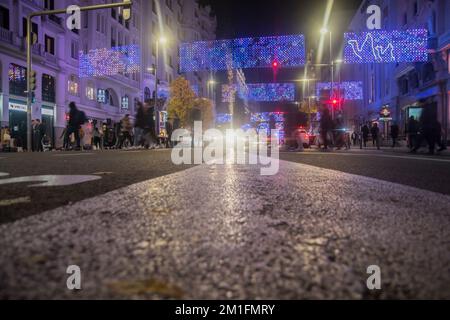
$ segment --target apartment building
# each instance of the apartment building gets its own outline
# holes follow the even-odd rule
[[[450,140],[450,133],[449,129],[450,117],[449,113],[450,105],[450,83],[449,79],[450,65],[450,0],[389,0],[371,1],[365,0],[351,22],[349,29],[354,32],[360,32],[367,31],[366,22],[368,16],[366,12],[367,6],[371,4],[378,4],[382,10],[382,30],[400,30],[424,28],[428,30],[428,37],[429,58],[427,62],[411,63],[391,63],[350,65],[343,67],[345,76],[357,80],[362,80],[364,84],[364,99],[358,106],[352,116],[355,124],[367,121],[379,121],[381,111],[389,111],[392,121],[380,121],[384,134],[389,135],[389,127],[394,122],[398,123],[402,131],[410,115],[419,118],[423,107],[432,107],[437,109],[439,119],[447,135],[448,140]]]
[[[61,134],[66,124],[68,107],[69,102],[74,101],[92,122],[117,122],[126,114],[134,115],[137,101],[154,101],[155,93],[155,78],[158,78],[158,95],[160,108],[163,108],[169,92],[169,83],[179,75],[178,45],[182,41],[191,41],[190,34],[197,32],[199,39],[211,39],[215,37],[215,24],[208,25],[207,32],[200,27],[205,25],[194,20],[214,21],[209,8],[200,7],[196,0],[133,0],[132,17],[129,21],[125,21],[119,8],[82,12],[81,23],[81,30],[68,30],[64,15],[34,18],[32,28],[38,40],[33,47],[33,70],[37,72],[37,87],[32,107],[32,119],[43,119],[47,127],[47,132],[57,146],[61,145]],[[26,145],[26,46],[26,16],[31,12],[65,8],[70,5],[87,5],[109,3],[113,0],[0,0],[0,121],[2,126],[10,126],[13,137],[20,139]],[[139,47],[140,63],[139,72],[126,73],[122,72],[112,75],[80,77],[80,51],[86,54],[95,50],[134,45]],[[207,80],[192,78],[193,86],[203,87]],[[168,41],[164,45],[159,43],[157,55],[156,39],[163,35]],[[189,21],[193,27],[185,34],[183,21]],[[155,77],[155,66],[158,73]]]

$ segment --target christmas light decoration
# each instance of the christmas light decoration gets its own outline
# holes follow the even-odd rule
[[[240,87],[236,85],[222,85],[222,102],[234,102],[235,97],[236,93],[241,99],[250,101],[261,102],[293,101],[295,100],[295,85],[291,83],[265,83],[261,84],[247,84],[245,89],[240,90]]]
[[[389,63],[416,62],[427,61],[428,57],[427,45],[428,43],[428,31],[425,29],[412,29],[410,30],[380,31],[375,31],[359,33],[345,33],[344,37],[345,41],[344,56],[345,63]]]
[[[230,114],[225,114],[221,113],[223,114],[217,114],[216,117],[216,124],[222,124],[231,123],[232,119],[232,115]]]
[[[334,96],[339,98],[339,93],[335,93],[341,91],[341,97],[345,100],[349,101],[358,100],[363,100],[363,85],[362,81],[345,81],[347,82],[334,83],[333,87],[335,91]],[[319,98],[322,92],[326,90],[331,91],[331,82],[319,82],[316,86],[316,93]]]
[[[180,44],[180,68],[181,72],[189,72],[207,70],[227,70],[230,65],[232,69],[258,68],[272,68],[275,60],[278,66],[285,67],[297,67],[305,64],[305,41],[303,35],[289,35],[287,36],[259,37],[255,38],[245,38],[229,40],[206,41]]]
[[[105,76],[113,76],[119,74],[130,74],[140,72],[140,49],[138,45],[127,45],[129,46],[114,47],[110,49],[106,48],[91,50],[87,53],[80,51],[79,56],[79,78]]]

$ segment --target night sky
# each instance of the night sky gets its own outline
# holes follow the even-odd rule
[[[322,25],[327,0],[285,0],[275,1],[253,0],[199,0],[203,4],[211,4],[218,19],[218,26],[217,35],[218,39],[251,36],[265,36],[302,33],[309,35],[313,35]],[[363,0],[335,0],[331,23],[334,24],[333,18],[339,17],[347,11],[347,19],[352,16],[355,11]],[[341,28],[350,20],[340,20]]]

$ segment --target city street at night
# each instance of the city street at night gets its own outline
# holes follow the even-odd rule
[[[16,312],[32,311],[33,317],[58,305],[77,318],[85,318],[87,304],[125,319],[144,313],[154,320],[226,319],[296,319],[309,308],[318,316],[328,312],[336,318],[340,307],[350,310],[357,304],[365,306],[364,313],[352,312],[362,318],[367,314],[386,316],[384,307],[405,299],[402,312],[418,315],[415,302],[432,303],[426,310],[439,310],[437,304],[450,300],[450,0],[225,0],[0,0],[0,309],[11,307]],[[35,300],[52,300],[48,306]]]
[[[316,151],[281,154],[280,173],[274,177],[261,177],[257,168],[245,165],[178,167],[170,165],[170,150],[128,152],[50,153],[32,157],[25,155],[7,155],[0,159],[3,170],[10,171],[9,179],[31,174],[40,175],[97,175],[102,179],[63,187],[28,187],[31,183],[3,184],[0,189],[2,195],[1,253],[3,286],[0,291],[0,298],[70,298],[277,299],[446,298],[450,297],[448,268],[450,188],[441,178],[450,175],[450,157],[411,156],[387,151],[380,154],[357,150],[350,152],[323,153]],[[84,271],[83,290],[74,295],[59,285],[65,278],[64,266],[77,263]],[[366,267],[373,264],[379,265],[385,274],[383,291],[373,294],[365,288]],[[16,170],[18,157],[22,168],[33,168],[33,161],[41,164],[33,169]],[[54,167],[54,157],[61,157],[64,166]],[[14,204],[15,199],[27,199],[22,203]]]

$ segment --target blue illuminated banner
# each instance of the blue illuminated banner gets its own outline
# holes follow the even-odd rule
[[[427,48],[428,40],[428,31],[425,29],[414,29],[410,30],[380,31],[374,31],[359,33],[345,33],[344,37],[345,39],[344,57],[345,63],[389,63],[416,62],[427,61],[428,57],[428,52]]]
[[[229,40],[206,41],[180,44],[180,72],[189,72],[207,70],[227,70],[229,66],[233,69],[258,68],[271,68],[273,62],[277,62],[280,67],[297,67],[305,64],[305,41],[303,35],[290,35],[286,36],[261,37],[253,38],[245,38]]]
[[[333,87],[335,92],[334,97],[340,96],[335,91],[339,92],[339,88],[343,98],[348,101],[359,100],[363,100],[363,81],[347,81],[339,83],[334,83]],[[322,97],[321,92],[326,90],[329,91],[331,90],[331,82],[319,82],[316,86],[316,93],[318,97]]]
[[[295,85],[291,83],[264,83],[260,84],[247,84],[248,89],[247,96],[244,96],[242,91],[238,90],[237,86],[223,85],[222,90],[222,102],[230,102],[234,101],[234,95],[237,93],[241,99],[250,101],[261,102],[295,101]]]
[[[136,73],[140,71],[140,49],[138,45],[127,45],[129,46],[114,47],[110,49],[106,48],[91,50],[87,53],[80,51],[79,56],[79,74],[80,78],[102,76],[113,76],[119,74],[119,73],[126,74]]]

